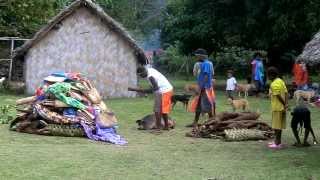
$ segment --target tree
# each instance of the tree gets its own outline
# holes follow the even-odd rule
[[[177,40],[182,43],[182,50],[186,53],[200,47],[206,48],[210,51],[219,51],[225,47],[229,47],[233,46],[244,47],[247,49],[261,49],[268,50],[272,60],[277,61],[286,53],[297,54],[314,33],[318,31],[320,27],[320,1],[316,0],[279,0],[275,1],[269,0],[262,1],[250,0],[168,0],[167,11],[164,16],[165,21],[162,30],[162,38],[165,44],[172,44]]]
[[[31,0],[27,1],[15,0],[0,1],[1,10],[0,13],[0,36],[14,36],[29,37],[33,33],[40,28],[40,25],[44,24],[48,19],[54,15],[54,9],[53,5],[52,0],[45,0],[39,1]]]
[[[71,4],[75,0],[30,0],[26,1],[20,0],[0,0],[0,36],[13,36],[30,37],[45,24],[55,15],[62,9]],[[95,0],[94,2],[98,4],[109,14],[131,31],[142,31],[146,27],[151,27],[155,24],[141,24],[142,21],[151,16],[155,9],[157,8],[155,3],[151,0]]]

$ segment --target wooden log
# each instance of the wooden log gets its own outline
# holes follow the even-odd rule
[[[70,107],[70,106],[59,100],[46,100],[40,103],[45,106],[50,106],[58,108],[65,108]]]
[[[255,112],[239,113],[237,113],[224,112],[219,114],[215,117],[210,119],[203,124],[205,125],[209,125],[216,122],[217,121],[226,121],[231,120],[235,121],[246,120],[257,120],[260,116],[261,115]]]
[[[240,116],[240,113],[227,112],[223,112],[223,113],[217,115],[217,119],[221,121],[225,121],[227,120],[236,118]]]
[[[229,120],[227,121],[215,121],[209,125],[207,125],[203,128],[202,126],[201,130],[204,131],[208,131],[206,130],[213,131],[222,131],[226,129],[238,128],[245,129],[250,129],[256,127],[260,125],[262,128],[263,129],[269,129],[267,124],[263,122],[259,122],[255,120],[247,120],[237,121]]]
[[[236,121],[251,120],[257,120],[260,116],[260,114],[256,113],[242,113],[237,117],[229,120]]]
[[[224,130],[229,129],[252,129],[264,131],[272,131],[271,127],[266,123],[264,122],[258,121],[260,114],[255,112],[233,113],[227,112],[223,112],[205,122],[201,125],[199,125],[199,132],[192,137],[205,137],[203,138],[209,137],[224,136],[225,134]]]
[[[221,120],[212,119],[210,120],[209,120],[203,123],[203,125],[209,125],[207,126],[214,124],[221,122],[219,121]]]
[[[30,96],[32,97],[28,97],[20,99],[19,98],[16,102],[16,105],[19,105],[30,104],[36,101],[37,97],[36,99],[36,96]]]
[[[21,109],[17,108],[16,111],[23,113],[29,113],[29,114],[33,112],[33,110],[29,108]]]

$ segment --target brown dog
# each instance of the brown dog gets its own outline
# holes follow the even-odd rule
[[[249,90],[254,88],[256,87],[252,84],[237,84],[237,88],[236,89],[238,93],[238,96],[241,97],[241,93],[244,93],[244,97],[247,98],[248,96],[248,94]]]
[[[184,91],[187,93],[189,93],[193,95],[199,95],[200,93],[200,89],[198,85],[198,84],[193,83],[191,84],[186,84],[184,88]],[[213,89],[216,81],[216,79],[212,79],[212,85]]]
[[[184,88],[185,92],[195,95],[198,95],[200,92],[199,86],[196,84],[186,84]]]
[[[138,129],[141,130],[148,130],[155,129],[156,127],[156,119],[154,114],[150,114],[148,115],[147,115],[141,119],[136,121],[136,122],[138,125]],[[174,129],[175,125],[175,121],[173,120],[169,117],[168,121],[169,125],[169,129],[170,128]],[[164,125],[164,121],[165,120],[161,119],[161,126],[163,129]]]
[[[294,92],[294,96],[296,100],[296,104],[298,104],[300,98],[308,99],[307,100],[307,102],[310,103],[311,97],[312,99],[315,95],[315,91],[309,91],[297,90]]]
[[[234,112],[238,109],[243,109],[241,110],[245,111],[249,109],[249,102],[245,99],[233,100],[230,98],[228,98],[229,105],[230,104],[232,107]]]

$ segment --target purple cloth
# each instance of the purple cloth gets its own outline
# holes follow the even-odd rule
[[[45,95],[41,95],[36,97],[36,101],[42,101],[46,99]]]
[[[316,106],[320,108],[320,97],[315,103]]]
[[[82,127],[83,127],[88,138],[92,140],[98,141],[102,141],[111,143],[119,145],[126,145],[127,143],[127,141],[119,135],[117,133],[115,128],[114,127],[108,128],[101,128],[97,123],[96,126],[95,131],[94,133],[94,129],[86,124],[81,122]]]

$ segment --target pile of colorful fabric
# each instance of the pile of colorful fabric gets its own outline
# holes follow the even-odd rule
[[[17,111],[19,112],[16,119],[11,122],[10,129],[15,131],[42,135],[65,136],[86,136],[92,140],[101,141],[122,145],[128,144],[116,131],[117,121],[115,115],[106,105],[96,89],[89,80],[77,73],[67,73],[61,72],[59,73],[55,73],[45,78],[42,85],[37,89],[34,96],[17,100]]]

